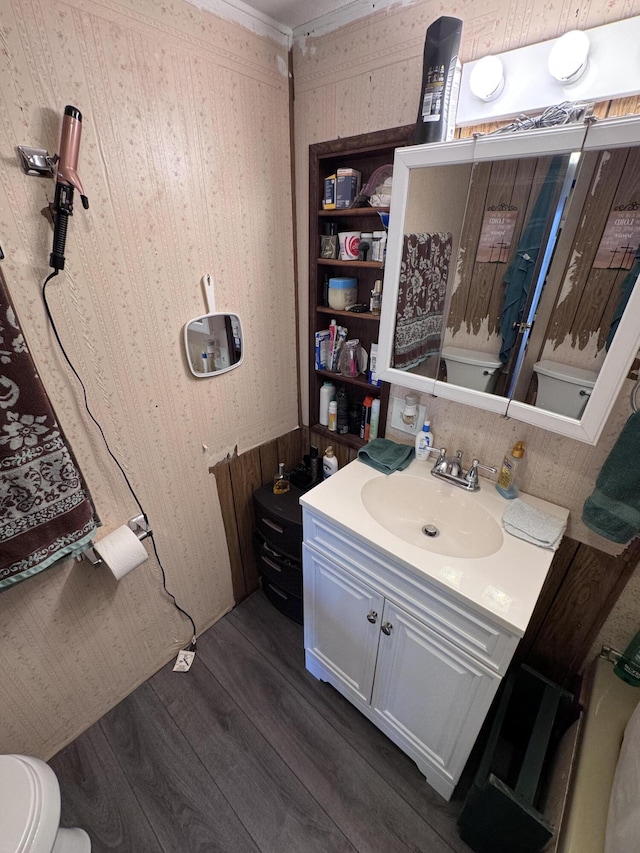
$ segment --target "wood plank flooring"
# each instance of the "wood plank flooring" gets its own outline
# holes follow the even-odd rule
[[[92,838],[92,852],[197,853],[210,850],[239,853],[470,853],[458,837],[456,821],[462,802],[447,803],[428,787],[413,763],[329,685],[317,681],[304,668],[302,629],[275,610],[259,590],[204,634],[198,641],[198,654],[190,673],[174,673],[169,664],[49,762],[61,783],[62,825],[84,827]]]

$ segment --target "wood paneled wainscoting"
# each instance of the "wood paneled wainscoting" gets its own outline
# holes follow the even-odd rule
[[[239,455],[237,453],[210,468],[209,472],[215,476],[228,546],[235,603],[237,604],[259,587],[259,577],[254,555],[252,538],[254,527],[252,496],[255,490],[271,481],[278,470],[278,462],[284,462],[287,470],[296,466],[308,451],[306,442],[307,430],[297,429]]]
[[[640,560],[640,539],[634,540],[622,555],[615,557],[566,537],[556,554],[528,629],[516,652],[514,663],[526,663],[555,682],[565,685],[577,674],[599,631]],[[254,527],[252,496],[256,489],[272,480],[280,461],[289,469],[298,464],[312,443],[317,446],[321,458],[328,445],[333,443],[340,467],[357,458],[355,450],[305,427],[291,432],[240,455],[235,454],[210,469],[216,480],[226,533],[231,566],[234,597],[237,604],[259,587],[259,576],[253,552],[252,538]]]

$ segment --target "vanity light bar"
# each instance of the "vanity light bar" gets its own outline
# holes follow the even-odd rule
[[[586,30],[581,34],[567,33],[559,38],[495,55],[502,63],[505,83],[500,94],[489,100],[472,92],[472,74],[475,89],[478,72],[473,70],[486,58],[467,63],[463,67],[456,121],[457,126],[465,126],[515,117],[523,113],[534,114],[552,105],[567,101],[586,102],[632,96],[640,93],[640,52],[637,47],[640,42],[640,16]],[[587,53],[563,82],[552,77],[553,71],[561,77],[566,73],[562,62],[558,67],[558,52],[553,49],[568,36],[571,43],[578,42]],[[567,58],[564,42],[561,46],[561,57]]]

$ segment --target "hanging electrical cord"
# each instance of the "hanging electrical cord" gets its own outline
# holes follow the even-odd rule
[[[110,448],[102,426],[93,414],[89,406],[86,388],[78,372],[72,363],[65,349],[55,323],[47,298],[47,286],[54,277],[58,275],[59,270],[57,268],[45,278],[42,291],[44,304],[47,316],[58,345],[69,367],[78,381],[82,389],[85,408],[89,416],[98,429],[108,453],[120,471],[129,490],[144,517],[146,523],[148,524],[147,515],[123,467]],[[167,588],[166,574],[159,555],[154,535],[152,530],[149,535],[151,539],[155,556],[161,571],[163,588],[165,592],[171,599],[177,610],[187,618],[191,624],[193,631],[192,639],[187,651],[196,652],[196,638],[197,630],[194,620],[191,615],[178,604],[175,597]]]
[[[525,130],[563,125],[585,121],[591,117],[593,104],[566,102],[556,105],[550,106],[539,115],[531,118],[525,114],[521,115],[512,122],[499,128],[487,135],[497,135]]]

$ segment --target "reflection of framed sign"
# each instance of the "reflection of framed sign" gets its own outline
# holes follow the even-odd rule
[[[634,202],[630,204],[617,207],[610,212],[607,221],[593,265],[594,268],[605,269],[631,269],[640,241],[640,204]]]
[[[497,205],[499,206],[486,208],[483,219],[476,257],[476,263],[507,263],[509,252],[517,218],[518,208],[510,205]]]

